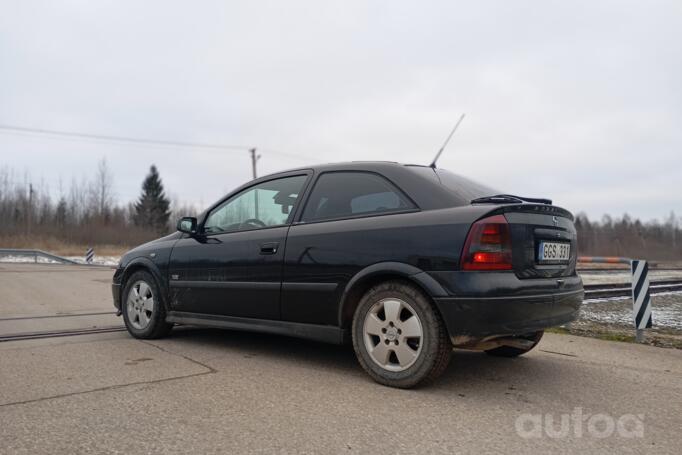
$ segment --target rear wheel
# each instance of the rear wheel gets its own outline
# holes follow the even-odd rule
[[[409,388],[437,378],[447,367],[452,349],[443,321],[426,296],[414,287],[399,281],[390,281],[378,285],[369,290],[362,298],[354,315],[352,331],[354,349],[360,364],[375,381],[388,386],[403,388]]]
[[[128,278],[123,294],[124,298],[122,311],[124,322],[129,333],[135,338],[148,339],[159,338],[167,335],[174,325],[165,321],[166,313],[156,281],[150,273],[145,271],[137,271]]]
[[[538,331],[532,333],[515,337],[514,338],[524,341],[528,341],[527,346],[523,348],[520,347],[504,346],[484,351],[489,355],[501,357],[516,357],[524,354],[535,348],[540,341],[545,331]]]

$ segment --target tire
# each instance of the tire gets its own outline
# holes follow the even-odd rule
[[[544,333],[544,330],[516,337],[534,342],[530,347],[525,349],[509,346],[503,346],[485,351],[485,353],[492,356],[512,358],[513,357],[517,357],[528,352],[537,346],[541,339]]]
[[[133,337],[141,339],[153,339],[167,336],[174,324],[166,322],[166,311],[157,282],[148,271],[137,271],[127,279],[124,289],[121,308],[125,325],[128,331]]]
[[[352,327],[353,346],[360,365],[377,382],[387,386],[399,388],[411,388],[434,380],[442,374],[448,364],[453,347],[442,319],[428,297],[415,287],[400,281],[388,281],[373,287],[362,298],[355,312]]]

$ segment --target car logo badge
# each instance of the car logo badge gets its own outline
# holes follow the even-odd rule
[[[558,226],[559,224],[558,218],[555,216],[552,217],[554,225],[554,226]]]

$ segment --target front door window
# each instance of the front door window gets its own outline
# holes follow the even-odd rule
[[[247,189],[230,198],[211,212],[204,223],[204,233],[209,234],[246,230],[285,225],[290,223],[294,207],[307,176],[301,175],[282,178],[261,183]]]

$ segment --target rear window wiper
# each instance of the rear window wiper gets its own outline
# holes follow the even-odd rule
[[[531,198],[518,196],[514,195],[504,194],[489,196],[478,198],[471,200],[471,204],[492,203],[506,204],[509,203],[524,203],[522,202],[534,203],[550,205],[552,204],[552,200],[541,198]]]

